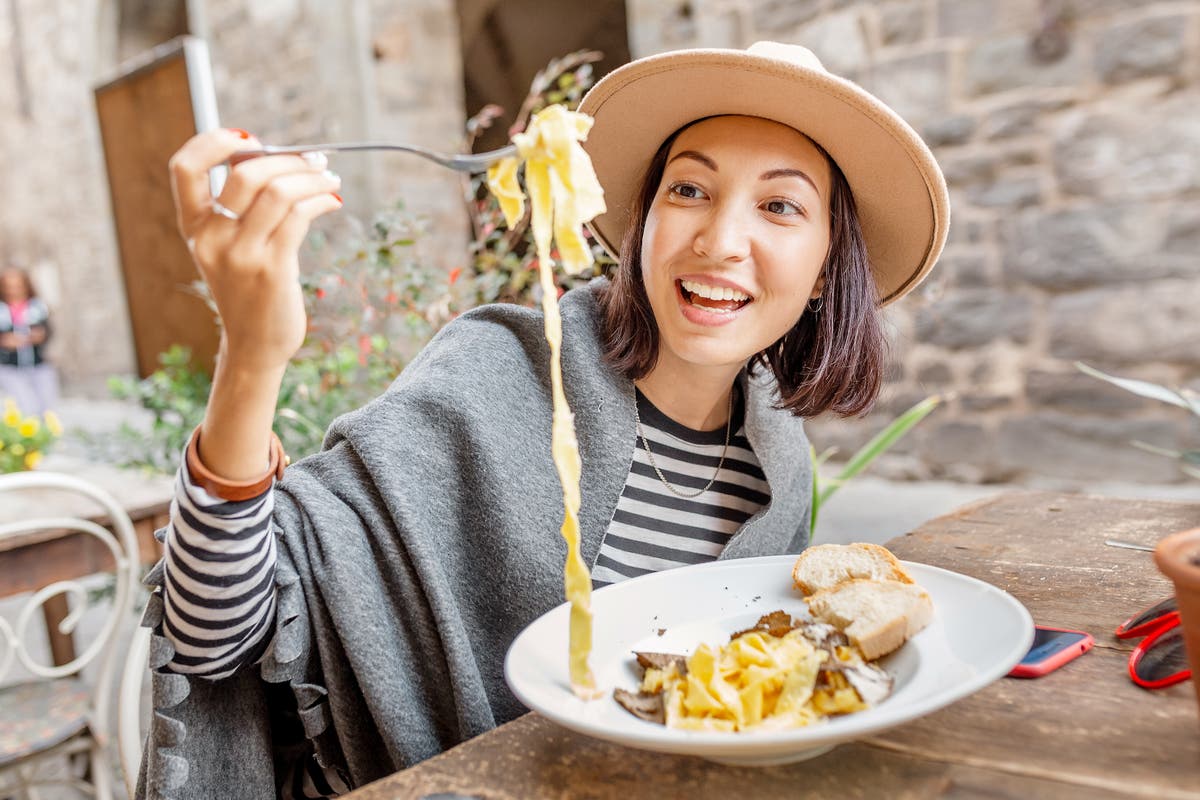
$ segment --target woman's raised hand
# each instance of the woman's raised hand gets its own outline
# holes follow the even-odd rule
[[[224,325],[223,358],[240,371],[275,373],[281,371],[303,343],[307,326],[299,277],[298,253],[313,219],[341,207],[340,179],[326,169],[325,157],[267,156],[246,160],[233,167],[218,198],[212,198],[208,173],[239,150],[259,145],[249,134],[231,129],[220,129],[195,135],[169,160],[179,228],[214,299]]]

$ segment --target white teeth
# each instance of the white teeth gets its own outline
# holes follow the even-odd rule
[[[729,287],[717,287],[686,280],[680,282],[684,289],[690,293],[712,300],[723,300],[746,301],[750,299],[749,295]]]

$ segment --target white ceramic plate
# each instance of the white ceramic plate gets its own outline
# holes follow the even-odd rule
[[[776,556],[716,562],[661,572],[610,586],[593,593],[594,623],[592,667],[607,696],[589,703],[576,698],[569,688],[567,665],[568,606],[558,606],[535,621],[518,636],[507,653],[505,671],[508,685],[526,706],[560,725],[583,734],[641,749],[698,756],[723,763],[762,766],[802,760],[823,753],[837,744],[890,728],[930,713],[972,693],[1005,675],[1025,654],[1033,640],[1033,622],[1027,610],[1012,596],[982,581],[928,565],[904,562],[907,571],[932,597],[936,612],[930,625],[880,664],[894,677],[894,692],[875,708],[805,728],[777,732],[739,733],[679,731],[638,719],[617,704],[610,691],[619,686],[636,692],[640,677],[633,651],[689,653],[700,643],[724,644],[731,633],[751,626],[763,614],[780,608],[798,616],[807,612],[790,576],[796,556]]]

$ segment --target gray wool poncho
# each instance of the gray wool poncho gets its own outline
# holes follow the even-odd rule
[[[505,686],[502,666],[508,646],[526,625],[563,601],[562,497],[550,455],[551,413],[548,356],[540,311],[496,304],[468,312],[444,328],[381,397],[332,424],[322,452],[292,465],[275,489],[274,529],[278,546],[275,640],[258,664],[217,682],[154,671],[154,712],[140,775],[138,798],[267,798],[275,795],[274,753],[290,742],[312,741],[320,764],[337,768],[352,786],[361,786],[509,721],[526,711]],[[582,464],[581,551],[588,565],[594,563],[627,477],[636,443],[633,384],[602,362],[596,294],[608,284],[601,280],[562,296],[565,391],[574,413]],[[732,536],[721,559],[798,552],[807,543],[811,480],[808,445],[801,420],[777,408],[773,381],[761,372],[741,378],[746,399],[745,430],[771,487],[771,502]],[[143,624],[154,627],[151,668],[166,664],[174,651],[161,633],[162,602],[153,594]],[[161,562],[146,583],[161,586]]]

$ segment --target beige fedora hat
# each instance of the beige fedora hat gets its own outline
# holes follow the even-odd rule
[[[633,61],[608,74],[587,93],[578,109],[596,120],[584,144],[603,187],[608,211],[588,225],[608,252],[617,256],[629,219],[630,208],[650,160],[667,137],[690,122],[716,115],[746,115],[776,121],[798,130],[822,146],[840,167],[853,193],[883,305],[909,292],[928,274],[944,246],[949,224],[949,199],[944,177],[926,144],[898,114],[856,84],[827,72],[812,51],[798,45],[759,41],[746,50],[700,49],[673,51]]]

